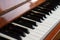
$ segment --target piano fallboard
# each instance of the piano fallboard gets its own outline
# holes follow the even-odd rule
[[[13,20],[16,19],[17,17],[19,17],[22,15],[26,12],[29,11],[30,9],[35,8],[36,6],[41,5],[43,2],[45,2],[46,0],[38,0],[37,2],[33,3],[30,1],[25,3],[24,5],[21,6],[21,7],[19,7],[7,13],[5,15],[0,16],[0,20],[5,20],[2,23],[0,22],[0,27],[1,27],[11,22]],[[2,17],[3,19],[1,19]],[[3,14],[3,13],[0,13]],[[2,12],[4,12],[2,11]],[[3,23],[3,24],[2,24]],[[1,25],[2,24],[2,25]]]

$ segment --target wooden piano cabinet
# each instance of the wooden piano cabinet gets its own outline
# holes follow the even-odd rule
[[[48,34],[44,40],[60,40],[60,21],[53,30]]]
[[[24,13],[37,6],[41,4],[47,0],[38,0],[37,2],[33,3],[31,1],[27,2],[23,5],[22,6],[15,9],[1,16],[0,17],[0,28],[1,28],[5,25],[18,18],[19,17],[21,17]],[[21,10],[21,8],[22,8],[22,9]],[[19,12],[19,10],[20,10],[20,11]],[[17,11],[18,11],[18,12],[17,13]]]
[[[33,3],[31,3],[31,8],[34,8],[39,5],[45,2],[47,0],[38,0],[37,2]]]
[[[0,7],[0,16],[2,13],[1,14],[2,10]]]
[[[0,14],[2,10],[0,7]]]
[[[7,20],[4,20],[6,19],[0,17],[0,28],[4,26],[5,24],[6,26]]]
[[[30,1],[31,0],[24,0],[26,1],[18,0],[16,1],[18,2],[14,2],[17,0],[9,0],[11,1],[5,0],[5,2],[2,0],[2,1],[0,5],[0,16],[5,14],[21,6]],[[20,1],[20,2],[19,3],[19,1]],[[1,1],[1,0],[0,0],[0,1]]]

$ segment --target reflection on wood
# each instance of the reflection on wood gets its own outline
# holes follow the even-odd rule
[[[0,17],[0,28],[6,24],[7,23],[7,19],[6,21],[5,19]]]
[[[60,40],[60,30],[53,39],[54,40]]]
[[[18,4],[12,7],[1,12],[0,11],[0,16],[5,14],[19,7],[28,2],[30,1],[25,1],[25,2]]]
[[[46,0],[39,0],[36,3],[33,3],[31,4],[31,2],[30,1],[26,3],[28,5],[24,6],[25,4],[21,6],[21,7],[24,7],[22,9],[20,7],[17,8],[17,6],[15,8],[13,7],[13,9],[11,8],[9,10],[2,12],[2,14],[1,14],[2,16],[1,17],[3,17],[4,19],[2,19],[0,18],[0,20],[1,22],[0,22],[0,25],[1,27],[4,26],[6,24],[10,23],[12,20],[16,19],[17,17],[19,17],[24,14],[25,12],[29,11],[31,9],[43,3],[43,2],[45,2]],[[20,6],[20,4],[18,6]],[[7,13],[8,11],[9,13]],[[6,12],[7,14],[5,14]],[[4,13],[5,15],[3,15]],[[9,16],[8,14],[10,14]],[[2,22],[1,20],[3,20]],[[7,20],[8,22],[6,22]],[[25,9],[23,10],[23,9]],[[16,10],[18,10],[16,11]],[[12,16],[12,15],[14,15]],[[25,3],[25,2],[24,2]],[[16,9],[15,8],[16,8]],[[15,10],[14,10],[15,9]],[[13,10],[13,11],[12,10]],[[18,13],[18,14],[17,13]],[[17,15],[16,14],[17,14]],[[2,25],[2,26],[1,25]]]
[[[45,39],[46,40],[52,40],[56,34],[60,29],[60,21],[57,26],[49,33]]]

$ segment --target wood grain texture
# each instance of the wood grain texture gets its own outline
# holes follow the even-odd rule
[[[44,40],[52,40],[53,38],[60,29],[60,21],[53,30],[48,34]]]
[[[57,34],[54,36],[53,40],[60,40],[60,29]]]

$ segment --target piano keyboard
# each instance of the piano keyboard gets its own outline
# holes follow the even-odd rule
[[[48,34],[56,25],[60,21],[60,14],[59,13],[60,13],[60,6],[59,6],[59,3],[56,3],[56,5],[53,5],[54,3],[52,5],[51,4],[48,5],[48,4],[47,4],[48,2],[47,2],[46,5],[44,4],[44,5],[39,5],[39,6],[27,12],[26,14],[23,15],[21,17],[11,22],[11,23],[10,23],[1,29],[0,29],[0,38],[2,40],[4,39],[4,40],[44,40],[44,39]],[[53,6],[51,7],[51,6]],[[58,4],[58,5],[57,5]],[[44,5],[45,5],[45,6]],[[50,7],[49,6],[50,6]],[[58,7],[58,8],[57,8]],[[57,9],[56,8],[57,8]]]

